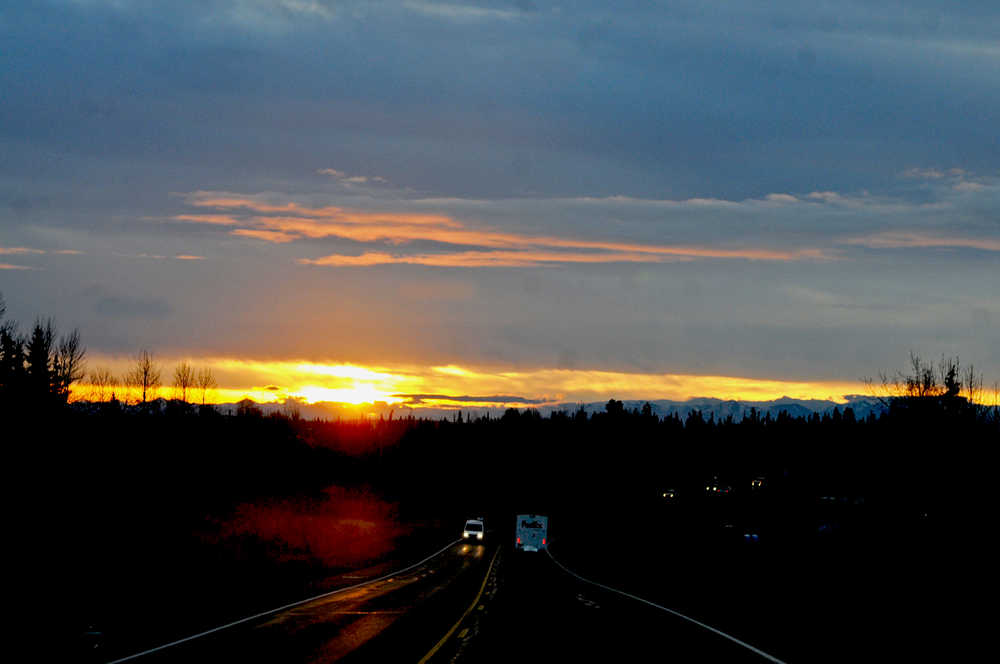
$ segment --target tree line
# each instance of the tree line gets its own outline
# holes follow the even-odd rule
[[[117,375],[106,367],[96,367],[87,372],[85,349],[78,328],[60,336],[53,318],[36,320],[29,332],[22,333],[17,322],[6,318],[6,304],[0,293],[0,402],[13,409],[25,405],[34,407],[61,406],[68,404],[73,384],[85,384],[90,387],[85,396],[90,402],[145,404],[158,398],[163,387],[163,370],[151,351],[142,348],[134,355],[124,373]],[[207,367],[196,369],[187,361],[180,361],[174,369],[172,379],[175,399],[185,402],[199,395],[201,404],[205,405],[209,391],[217,388],[218,384],[211,369]]]
[[[52,319],[36,320],[29,333],[21,333],[15,321],[5,320],[6,305],[0,294],[0,399],[7,403],[53,404],[58,405],[67,403],[71,385],[84,376],[84,359],[86,350],[81,341],[79,331],[75,329],[68,333],[60,336]]]
[[[144,404],[159,398],[160,392],[164,387],[162,366],[157,362],[152,352],[146,349],[141,349],[131,358],[129,366],[121,376],[117,376],[109,369],[105,367],[96,368],[89,373],[88,380],[90,388],[87,397],[89,401],[97,403],[117,402]],[[181,361],[175,366],[172,377],[173,395],[174,399],[187,403],[193,398],[200,398],[200,403],[205,406],[209,391],[217,388],[218,384],[211,369],[206,367],[195,369],[188,361]]]

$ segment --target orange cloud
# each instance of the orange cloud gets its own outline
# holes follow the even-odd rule
[[[300,259],[299,263],[322,266],[369,266],[387,264],[411,264],[442,267],[521,267],[567,263],[661,262],[667,260],[692,260],[684,257],[652,257],[648,254],[615,252],[611,253],[581,253],[546,251],[467,251],[455,253],[405,255],[396,256],[383,252],[369,252],[358,256],[342,255],[331,255],[315,259]]]
[[[39,254],[45,254],[46,252],[42,250],[24,247],[0,247],[0,255],[16,255]]]
[[[0,270],[33,270],[38,269],[33,267],[13,264],[4,263],[0,263]]]
[[[358,266],[396,263],[464,267],[521,266],[558,263],[663,262],[667,260],[730,259],[774,261],[829,260],[834,256],[818,248],[783,250],[747,247],[733,248],[649,244],[525,234],[473,228],[454,218],[438,214],[357,211],[333,206],[313,207],[290,203],[276,205],[237,195],[214,195],[209,192],[196,192],[187,198],[192,205],[228,211],[222,214],[176,215],[174,220],[223,225],[242,225],[230,234],[277,243],[287,243],[302,238],[316,239],[334,237],[362,243],[382,242],[400,245],[418,241],[427,241],[459,247],[472,247],[504,251],[471,251],[410,255],[393,255],[382,252],[368,252],[358,256],[333,255],[315,259],[301,259],[300,263],[331,266]],[[247,211],[254,214],[242,220],[234,218],[230,211]],[[554,251],[564,249],[585,251]]]
[[[300,238],[297,234],[278,231],[263,230],[255,229],[236,229],[230,232],[231,235],[249,237],[275,243],[288,243]]]
[[[188,202],[193,206],[223,209],[241,209],[261,214],[275,214],[286,213],[304,217],[314,218],[346,223],[357,223],[366,224],[378,222],[387,223],[403,223],[409,225],[426,225],[449,226],[459,228],[463,227],[462,223],[443,215],[399,213],[373,213],[347,210],[334,206],[313,207],[303,206],[293,202],[279,205],[259,202],[249,197],[229,196],[215,196],[207,192],[197,192],[188,197]],[[186,215],[192,217],[208,217],[214,215]]]

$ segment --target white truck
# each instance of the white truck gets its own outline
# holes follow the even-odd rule
[[[547,529],[548,517],[534,514],[522,514],[516,516],[516,535],[515,548],[519,551],[540,551],[547,548]]]

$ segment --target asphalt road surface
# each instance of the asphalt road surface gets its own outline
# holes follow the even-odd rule
[[[581,581],[557,566],[547,553],[515,552],[512,547],[492,542],[485,544],[457,544],[440,555],[407,572],[284,610],[140,657],[137,662],[270,662],[293,663],[345,662],[352,664],[375,662],[406,662],[421,664],[529,661],[634,662],[767,662],[765,658],[678,617]]]
[[[506,546],[500,553],[480,600],[451,636],[427,661],[431,663],[450,662],[466,663],[527,661],[582,662],[764,662],[768,660],[732,642],[671,614],[576,579],[558,567],[546,553],[516,552]]]
[[[136,658],[134,662],[205,662],[290,663],[415,661],[436,642],[477,593],[496,548],[477,544],[456,544],[442,554],[407,572],[309,602]]]

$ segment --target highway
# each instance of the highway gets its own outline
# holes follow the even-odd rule
[[[480,587],[496,547],[458,543],[423,563],[402,573],[367,582],[363,579],[344,590],[282,610],[270,613],[136,657],[118,660],[144,663],[225,661],[290,663],[415,661],[438,640]]]
[[[368,581],[363,579],[341,591],[244,621],[125,661],[150,662],[189,662],[216,661],[312,663],[327,662],[412,662],[418,664],[530,661],[579,661],[766,662],[769,658],[669,612],[589,583],[564,568],[546,552],[525,553],[491,540],[487,545],[458,543],[405,572]]]
[[[423,662],[437,664],[443,662],[578,661],[593,662],[764,662],[768,659],[705,629],[664,611],[584,582],[565,572],[548,554],[515,552],[506,546],[500,554],[482,597],[449,640]]]

